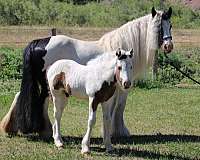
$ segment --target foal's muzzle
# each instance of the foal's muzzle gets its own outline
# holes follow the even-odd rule
[[[124,87],[124,89],[129,89],[131,86],[131,82],[129,81],[125,81],[123,85]]]

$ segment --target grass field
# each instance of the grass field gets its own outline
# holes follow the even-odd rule
[[[62,121],[62,133],[64,137],[65,145],[64,149],[59,150],[54,146],[53,141],[43,141],[36,136],[26,137],[12,137],[12,138],[0,136],[0,159],[50,159],[128,159],[194,159],[200,159],[200,127],[199,123],[200,119],[200,110],[199,106],[200,102],[199,93],[199,88],[182,89],[178,88],[172,88],[154,89],[148,90],[136,88],[132,90],[128,98],[125,114],[125,121],[131,133],[131,137],[118,139],[113,139],[115,149],[112,154],[105,153],[100,132],[102,119],[101,108],[98,108],[97,122],[93,131],[92,140],[92,153],[88,156],[83,156],[80,154],[81,144],[81,140],[86,131],[87,117],[87,101],[82,101],[72,98],[65,110]],[[0,119],[7,112],[14,96],[14,94],[0,95]],[[49,111],[52,120],[52,105]]]

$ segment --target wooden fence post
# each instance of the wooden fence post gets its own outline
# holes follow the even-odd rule
[[[56,36],[56,28],[52,28],[51,31],[51,36]]]

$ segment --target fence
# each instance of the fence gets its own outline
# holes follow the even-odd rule
[[[23,47],[28,44],[28,43],[34,39],[50,36],[51,34],[51,27],[34,27],[18,26],[16,27],[0,27],[0,46],[8,46],[19,47]],[[65,28],[57,28],[57,34],[63,34],[72,37],[84,40],[97,40],[104,34],[114,29],[112,28],[81,28],[71,27],[67,27]],[[198,30],[181,30],[175,29],[173,32],[173,40],[176,48],[177,47],[200,47],[200,31]]]

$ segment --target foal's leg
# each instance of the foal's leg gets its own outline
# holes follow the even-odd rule
[[[90,138],[92,130],[92,128],[95,124],[96,120],[96,110],[92,110],[97,107],[98,104],[94,104],[94,99],[93,97],[89,97],[89,111],[88,124],[87,131],[82,141],[82,148],[81,152],[82,154],[89,153],[90,151],[89,146],[90,148]]]
[[[63,145],[63,141],[61,137],[60,128],[60,124],[62,113],[66,104],[66,98],[64,93],[58,93],[60,94],[55,94],[53,95],[54,111],[54,115],[55,121],[52,128],[53,128],[53,134],[54,142],[57,147],[62,147]]]
[[[113,150],[111,143],[111,121],[110,108],[108,106],[110,105],[107,105],[111,102],[109,100],[106,102],[102,103],[103,119],[103,130],[104,128],[103,136],[104,144],[107,152],[109,152]],[[109,99],[112,100],[112,98]]]

